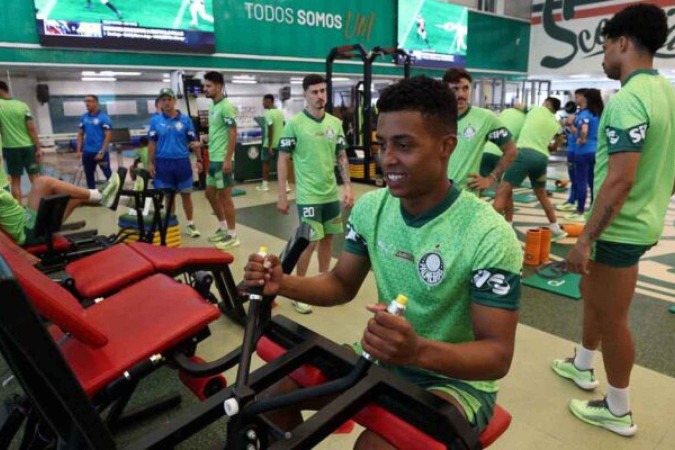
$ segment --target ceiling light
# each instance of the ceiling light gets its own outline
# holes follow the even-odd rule
[[[234,79],[233,78],[232,83],[239,84],[257,84],[257,81],[254,79]]]
[[[589,74],[572,74],[574,75],[569,75],[569,78],[576,79],[587,79],[591,78],[591,75]]]
[[[350,81],[350,79],[345,77],[335,77],[331,79],[333,80],[331,81],[335,82],[346,81]]]
[[[301,80],[292,80],[291,79],[290,84],[299,85],[303,83],[303,81]]]
[[[84,71],[80,73],[84,76],[101,76],[105,77],[124,76],[141,76],[143,72],[126,72],[104,71],[99,72],[91,71]]]
[[[166,83],[170,83],[172,81],[169,79],[163,79],[162,82]]]
[[[83,77],[82,76],[81,81],[101,81],[112,82],[117,81],[117,79],[113,77]]]

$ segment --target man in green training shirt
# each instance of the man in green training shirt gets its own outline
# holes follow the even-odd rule
[[[456,96],[459,116],[458,121],[458,143],[448,165],[448,177],[456,182],[459,187],[479,191],[484,190],[497,181],[516,158],[517,150],[509,131],[498,117],[490,110],[473,106],[470,103],[472,92],[472,77],[467,71],[461,68],[451,68],[446,71],[442,80],[454,91]],[[486,176],[479,175],[480,166],[486,142],[492,142],[502,150],[503,155],[496,167]]]
[[[269,191],[268,181],[269,181],[270,166],[276,163],[276,157],[281,136],[284,126],[284,115],[279,109],[275,108],[274,100],[274,96],[270,94],[266,94],[263,99],[263,106],[265,110],[265,125],[263,141],[261,153],[262,169],[262,183],[256,189],[262,191]]]
[[[487,203],[460,189],[447,176],[447,165],[457,142],[457,110],[455,98],[446,84],[421,75],[385,88],[378,101],[379,118],[377,132],[383,173],[387,181],[387,188],[369,192],[359,199],[350,216],[344,249],[332,271],[316,277],[303,279],[282,274],[278,257],[250,255],[244,277],[250,287],[264,285],[265,294],[276,294],[322,306],[339,305],[353,300],[371,268],[377,284],[379,304],[367,307],[373,314],[361,341],[361,347],[386,368],[454,405],[478,431],[484,430],[492,415],[498,389],[496,381],[508,372],[513,353],[519,306],[522,253],[514,232]],[[302,420],[298,410],[290,408],[268,416],[283,429],[292,428]],[[356,443],[356,449],[390,448],[382,438],[365,430]],[[409,297],[404,317],[385,313],[386,305],[399,294]],[[299,387],[289,378],[274,386],[269,395],[291,391]]]
[[[75,208],[86,204],[97,205],[108,207],[112,206],[118,193],[122,186],[121,179],[119,173],[114,173],[100,190],[82,188],[51,177],[45,176],[40,177],[35,180],[28,195],[26,208],[8,192],[4,189],[0,189],[0,229],[21,246],[36,243],[34,235],[38,209],[42,199],[53,195],[62,194],[71,196],[64,214],[65,220]]]
[[[624,436],[633,436],[637,430],[630,407],[629,384],[635,353],[627,316],[638,278],[638,260],[660,238],[675,179],[675,92],[669,80],[659,75],[653,68],[654,54],[665,44],[669,31],[667,17],[662,9],[654,5],[640,3],[623,9],[606,22],[602,31],[604,55],[603,68],[609,78],[621,81],[622,88],[610,101],[601,115],[595,171],[595,184],[599,189],[582,234],[567,257],[568,271],[583,274],[580,287],[584,301],[583,337],[574,357],[553,361],[553,369],[558,375],[571,380],[580,388],[589,390],[599,386],[593,370],[596,350],[602,345],[602,356],[608,381],[607,396],[601,400],[572,400],[569,406],[574,415],[586,423],[604,428]]]
[[[553,234],[552,239],[556,241],[564,239],[567,235],[558,224],[554,207],[550,201],[546,190],[547,168],[549,156],[549,148],[553,139],[560,135],[561,127],[554,113],[560,108],[560,100],[550,96],[544,102],[543,106],[530,109],[526,116],[517,143],[518,149],[518,155],[516,160],[507,171],[498,187],[494,203],[494,207],[499,213],[504,214],[507,222],[511,223],[513,219],[513,188],[520,186],[527,176],[535,194],[546,214]],[[560,139],[556,139],[557,146]]]
[[[303,89],[306,105],[305,110],[292,118],[286,126],[280,138],[278,163],[279,194],[277,208],[285,216],[289,211],[289,204],[286,191],[288,162],[292,156],[297,192],[297,206],[301,221],[310,225],[312,229],[311,243],[299,259],[297,266],[297,275],[304,277],[314,250],[318,248],[319,271],[323,273],[329,271],[332,248],[332,236],[343,232],[340,204],[334,168],[337,162],[343,182],[343,209],[351,208],[354,200],[351,187],[348,158],[345,149],[346,143],[341,121],[325,111],[326,97],[326,82],[322,76],[311,74],[303,78]],[[311,312],[311,306],[295,301],[294,306],[297,312],[306,314]]]
[[[517,104],[512,107],[504,110],[499,114],[499,118],[510,133],[514,142],[517,142],[523,124],[525,119],[525,113],[522,104]],[[497,166],[503,154],[500,148],[489,140],[486,144],[480,166],[479,174],[483,177],[488,177],[494,170]]]
[[[232,165],[237,136],[236,109],[223,93],[224,81],[222,74],[213,71],[205,74],[204,79],[204,90],[207,97],[214,101],[209,110],[209,165],[206,176],[206,196],[210,203],[219,223],[219,227],[213,235],[209,237],[209,242],[215,242],[216,247],[222,250],[226,250],[240,245],[236,232],[236,211],[232,196],[232,190],[234,185]]]
[[[20,202],[22,197],[21,186],[21,177],[25,169],[32,184],[39,173],[39,163],[42,153],[37,131],[30,109],[27,104],[11,97],[8,86],[4,81],[0,81],[0,132],[2,136],[2,146],[3,156],[7,165],[7,173],[10,179],[12,194]]]

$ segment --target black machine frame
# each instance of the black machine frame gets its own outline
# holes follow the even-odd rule
[[[396,57],[398,62],[402,61],[405,79],[410,77],[412,63],[410,54],[402,49],[394,47],[385,47],[377,46],[368,52],[362,44],[352,44],[333,48],[329,53],[326,59],[326,76],[327,94],[326,111],[332,113],[334,108],[333,101],[333,67],[336,60],[360,60],[363,65],[363,78],[362,83],[364,87],[362,99],[363,103],[363,124],[361,124],[358,112],[358,106],[361,100],[357,96],[352,99],[352,104],[356,105],[354,115],[354,124],[355,136],[363,134],[363,144],[359,145],[358,136],[350,147],[348,151],[364,150],[364,157],[362,162],[364,171],[364,178],[353,180],[371,184],[376,182],[370,175],[370,165],[374,160],[372,153],[372,93],[371,89],[373,77],[372,64],[380,57],[391,56]],[[357,85],[356,93],[360,92]]]

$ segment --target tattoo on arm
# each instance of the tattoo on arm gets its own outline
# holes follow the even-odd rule
[[[589,233],[589,237],[592,242],[596,241],[600,236],[604,230],[608,227],[612,220],[615,212],[613,207],[609,205],[606,205],[600,219],[591,229]]]
[[[349,161],[345,150],[340,150],[338,154],[338,166],[344,185],[350,185],[350,178]]]

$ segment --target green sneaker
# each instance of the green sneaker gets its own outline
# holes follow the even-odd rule
[[[555,206],[555,209],[559,211],[569,211],[569,212],[573,211],[577,208],[576,207],[573,203],[569,203],[565,202],[566,203],[559,204]]]
[[[121,181],[120,180],[119,174],[116,172],[111,175],[109,180],[105,183],[101,189],[101,195],[102,197],[100,201],[100,205],[110,208],[114,204],[117,192],[120,188]]]
[[[560,230],[560,231],[552,233],[551,240],[553,242],[558,242],[564,240],[568,235],[568,233],[563,230]]]
[[[184,232],[187,235],[194,238],[197,238],[201,236],[201,234],[197,228],[196,229],[195,225],[190,225],[190,224],[185,227]]]
[[[224,239],[223,239],[215,244],[216,248],[220,249],[221,250],[227,250],[232,248],[237,247],[240,245],[240,241],[238,240],[236,236],[234,237],[226,233]]]
[[[586,221],[584,213],[574,213],[564,216],[564,219],[569,222],[578,223],[585,223]]]
[[[553,361],[552,368],[555,373],[563,378],[570,379],[580,388],[586,390],[593,390],[599,385],[599,381],[595,378],[593,369],[582,370],[577,368],[574,364],[574,357],[570,357],[565,359],[557,359]]]
[[[209,243],[210,242],[219,242],[225,239],[228,235],[226,231],[221,229],[222,228],[218,228],[218,230],[212,235],[208,238]]]
[[[625,437],[629,437],[635,435],[637,431],[637,426],[633,423],[631,411],[621,416],[617,416],[612,413],[609,408],[605,397],[601,400],[597,400],[587,401],[572,399],[569,406],[571,411],[577,418],[586,423],[604,428]]]
[[[301,314],[308,314],[312,313],[312,307],[308,304],[296,301],[292,301],[292,305],[296,312],[300,313]]]

